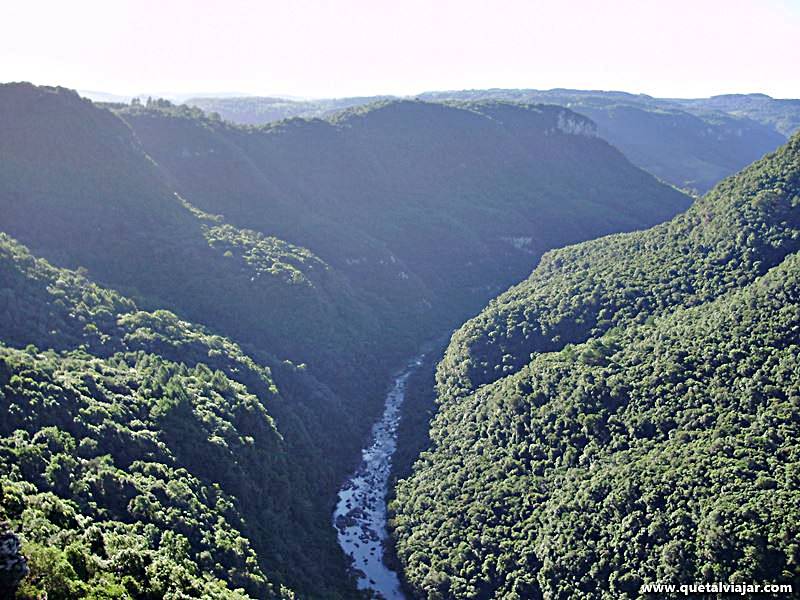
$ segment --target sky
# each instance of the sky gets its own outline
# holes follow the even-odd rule
[[[389,94],[411,95],[424,91],[499,87],[548,89],[556,87],[619,90],[665,97],[701,97],[723,93],[763,92],[776,97],[800,98],[800,0],[490,0],[284,0],[135,0],[0,0],[0,82],[23,81],[128,95],[144,93],[202,94],[225,93],[319,97]]]

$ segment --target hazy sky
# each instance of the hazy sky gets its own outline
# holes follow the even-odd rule
[[[676,97],[703,96],[720,93],[761,91],[777,97],[800,97],[800,0],[564,0],[560,1],[404,0],[284,0],[159,0],[0,0],[0,81],[25,81],[126,94],[145,92],[235,92],[305,96],[331,96],[417,93],[425,90],[500,87],[617,89]]]

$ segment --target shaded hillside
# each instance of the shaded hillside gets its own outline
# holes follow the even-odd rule
[[[234,228],[219,218],[195,210],[170,187],[125,123],[108,111],[97,108],[70,91],[19,84],[0,87],[0,178],[5,183],[0,191],[1,228],[53,263],[70,268],[84,267],[95,280],[118,289],[147,307],[169,308],[243,342],[280,349],[280,356],[311,364],[348,390],[347,383],[335,377],[344,367],[342,351],[357,353],[366,371],[371,365],[369,340],[377,338],[379,327],[377,317],[341,276],[308,250],[250,230]]]
[[[506,292],[456,333],[437,373],[440,409],[431,426],[432,449],[416,463],[412,477],[398,484],[393,523],[400,558],[411,588],[423,598],[640,598],[640,586],[647,582],[748,581],[798,582],[798,457],[800,360],[800,135],[787,145],[717,187],[684,214],[648,231],[611,236],[548,253],[528,280]]]
[[[179,111],[126,110],[122,114],[146,149],[182,195],[207,212],[222,213],[233,225],[251,227],[308,248],[359,287],[396,311],[431,313],[436,320],[452,323],[478,309],[499,287],[516,281],[528,273],[532,259],[550,247],[609,231],[633,229],[662,220],[688,204],[686,199],[632,166],[615,149],[593,135],[591,122],[562,109],[496,103],[447,106],[417,102],[390,102],[342,113],[331,120],[293,120],[260,129],[242,129],[217,121],[196,119]]]
[[[3,229],[42,255],[65,267],[86,267],[94,278],[122,290],[147,306],[171,308],[239,340],[281,348],[281,355],[308,364],[348,394],[356,390],[339,375],[352,358],[369,373],[380,337],[382,356],[401,355],[446,317],[453,326],[485,302],[493,293],[526,275],[533,257],[552,247],[614,231],[634,229],[662,220],[686,205],[686,199],[636,169],[600,139],[559,130],[559,119],[579,119],[559,109],[513,107],[455,108],[419,103],[391,103],[343,115],[336,121],[294,121],[264,130],[240,129],[174,109],[131,109],[122,114],[134,131],[118,118],[67,91],[11,84],[2,88],[2,189]],[[506,127],[500,118],[518,119]]]
[[[704,193],[722,179],[736,172],[784,143],[788,134],[771,123],[754,118],[747,112],[727,110],[726,105],[703,100],[686,103],[618,92],[556,90],[547,91],[531,90],[482,90],[458,92],[433,92],[421,96],[432,101],[498,99],[520,102],[546,102],[565,106],[597,122],[599,134],[621,150],[633,163],[664,180],[680,187]]]
[[[589,117],[596,122],[600,135],[622,150],[634,164],[679,187],[704,192],[719,181],[776,148],[800,127],[800,101],[774,99],[762,94],[716,96],[703,99],[662,99],[640,94],[587,90],[487,89],[422,93],[418,98],[429,101],[500,101],[557,104]],[[248,98],[206,98],[187,101],[189,105],[220,114],[224,119],[243,124],[263,124],[295,116],[310,117],[328,116],[340,108],[370,104],[381,97],[301,101],[252,97]]]
[[[748,119],[721,114],[694,114],[674,109],[645,109],[633,106],[610,106],[601,108],[582,104],[572,109],[587,115],[598,123],[600,134],[622,150],[635,164],[662,179],[684,188],[704,193],[721,180],[784,143],[785,137],[767,127]]]

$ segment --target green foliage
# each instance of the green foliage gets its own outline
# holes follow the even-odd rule
[[[800,188],[800,135],[787,146],[722,184],[683,215],[648,231],[605,238],[549,253],[529,279],[491,303],[482,314],[456,333],[437,373],[440,409],[431,426],[431,447],[415,465],[413,475],[398,484],[392,519],[398,555],[412,590],[424,598],[638,598],[644,582],[737,581],[798,581],[800,395],[800,216],[793,200]]]
[[[678,306],[700,304],[756,279],[790,253],[800,249],[800,211],[792,200],[798,192],[800,140],[796,136],[787,146],[720,185],[683,214],[650,230],[607,237],[547,253],[529,278],[492,301],[484,311],[455,334],[444,361],[440,383],[442,394],[453,396],[519,369],[529,361],[531,352],[560,350],[567,343],[581,342],[628,322],[643,323]]]
[[[164,311],[142,312],[132,301],[88,281],[83,275],[53,267],[0,233],[0,266],[4,304],[0,321],[0,338],[22,350],[0,345],[0,512],[23,537],[32,572],[19,592],[23,598],[35,598],[45,589],[51,598],[260,597],[291,597],[291,588],[303,590],[310,597],[347,597],[350,593],[341,575],[344,570],[329,523],[327,502],[309,502],[308,498],[324,498],[337,482],[336,454],[350,448],[333,431],[322,444],[314,439],[340,409],[311,377],[289,364],[273,364],[285,389],[279,394],[268,354],[246,355],[238,345]],[[301,406],[286,400],[297,396],[305,398]],[[293,514],[301,504],[306,512],[302,519]],[[107,548],[112,542],[119,551],[112,556]]]
[[[21,531],[31,572],[19,593],[32,598],[43,590],[52,598],[120,596],[161,597],[179,591],[205,597],[216,596],[206,586],[231,599],[242,594],[226,591],[226,582],[255,596],[272,594],[246,535],[243,513],[225,490],[236,491],[236,481],[254,474],[229,472],[247,459],[247,446],[260,447],[259,461],[275,462],[269,455],[281,448],[273,424],[256,398],[248,396],[244,387],[200,365],[191,370],[148,354],[116,354],[104,360],[78,351],[58,355],[0,348],[0,355],[8,376],[0,394],[4,418],[0,432],[0,466],[4,516]],[[159,570],[166,568],[186,572],[182,579],[171,579],[159,582]],[[125,586],[125,575],[136,580],[136,591]],[[181,423],[173,422],[175,412],[186,412]],[[204,585],[200,572],[213,575]],[[208,461],[206,469],[197,468],[200,461]],[[186,452],[185,444],[193,445],[193,453]]]
[[[262,276],[275,277],[289,284],[313,286],[314,270],[322,272],[330,268],[309,251],[303,248],[297,247],[272,236],[268,237],[253,230],[239,230],[229,225],[220,225],[212,227],[205,227],[205,236],[211,246],[223,252],[226,257],[238,259],[244,268],[252,273],[252,280]]]

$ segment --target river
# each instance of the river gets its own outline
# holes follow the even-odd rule
[[[338,542],[346,554],[352,558],[359,589],[369,589],[386,600],[405,600],[397,574],[383,563],[384,545],[388,538],[386,500],[392,456],[396,450],[397,428],[400,418],[400,408],[405,398],[405,389],[408,378],[422,363],[423,354],[410,361],[402,372],[395,377],[392,387],[386,396],[384,412],[380,420],[373,426],[370,444],[362,450],[362,461],[358,468],[347,480],[339,491],[338,500],[333,516],[333,522],[338,534]]]

